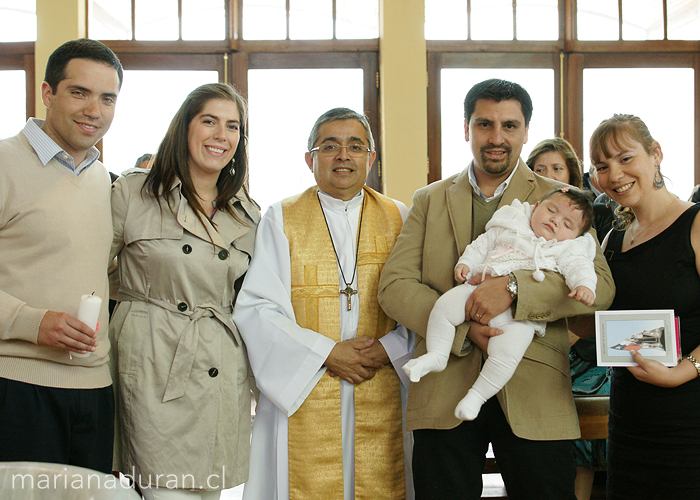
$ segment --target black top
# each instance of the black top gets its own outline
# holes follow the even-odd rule
[[[620,251],[625,232],[613,231],[605,251],[616,286],[616,294],[610,310],[659,309],[673,309],[680,320],[682,353],[689,353],[700,344],[700,282],[690,238],[691,226],[700,208],[698,204],[689,208],[672,224],[657,236],[624,252]],[[690,389],[700,396],[700,377],[675,388],[664,388],[638,381],[626,368],[615,368],[613,377],[611,393],[611,413],[620,417],[628,417],[638,422],[642,414],[654,419],[674,418],[671,408],[675,408]],[[697,403],[700,410],[700,398],[696,396]]]
[[[608,444],[608,499],[700,499],[697,486],[700,478],[700,377],[674,388],[664,388],[639,381],[625,368],[614,368],[611,384],[609,433]],[[624,232],[613,230],[605,252],[616,286],[616,295],[610,310],[659,309],[673,309],[680,320],[682,353],[689,353],[700,344],[700,282],[690,237],[691,227],[700,208],[698,204],[689,208],[670,226],[657,236],[623,253],[621,249]]]
[[[700,277],[697,271],[694,251],[691,244],[690,233],[692,224],[700,208],[700,203],[689,208],[668,228],[655,237],[632,248],[623,253],[621,249],[624,232],[614,230],[609,239],[605,254],[611,269],[616,286],[616,294],[610,310],[645,309],[673,309],[680,319],[682,352],[687,354],[700,344]]]

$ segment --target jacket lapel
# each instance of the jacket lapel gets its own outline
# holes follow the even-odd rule
[[[226,218],[227,224],[225,228],[220,228],[222,236],[226,242],[232,242],[233,246],[238,250],[247,253],[252,259],[256,232],[256,228],[260,220],[260,212],[256,205],[244,198],[240,193],[231,201],[235,212],[246,222],[242,223],[235,220],[231,217]]]
[[[472,188],[469,182],[468,171],[469,166],[453,179],[453,184],[446,190],[446,204],[449,217],[457,248],[457,253],[461,255],[464,249],[471,241],[472,211]]]
[[[202,224],[193,209],[182,194],[180,189],[181,181],[176,180],[170,190],[171,200],[175,209],[177,222],[187,231],[204,241],[213,242],[215,246],[228,250],[231,243],[237,249],[246,253],[251,257],[254,248],[255,230],[260,220],[260,212],[258,206],[242,195],[242,190],[229,202],[233,208],[244,221],[243,225],[231,217],[216,217],[216,229],[206,218],[202,217]]]
[[[187,231],[201,239],[207,241],[211,241],[217,246],[227,250],[228,246],[219,233],[210,223],[206,218],[202,217],[202,221],[204,225],[201,224],[194,210],[183,196],[178,192],[174,193],[179,199],[179,205],[177,213],[177,222]]]

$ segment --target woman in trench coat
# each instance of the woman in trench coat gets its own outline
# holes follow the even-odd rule
[[[157,151],[151,172],[129,172],[114,183],[112,197],[114,237],[111,256],[118,256],[120,283],[117,306],[111,324],[113,376],[117,389],[117,435],[115,441],[115,466],[141,489],[146,499],[218,499],[222,489],[234,487],[247,479],[249,454],[251,385],[245,348],[231,316],[238,282],[247,270],[253,252],[255,231],[260,217],[258,206],[249,197],[245,183],[247,172],[245,101],[227,84],[206,84],[192,91],[178,111]]]

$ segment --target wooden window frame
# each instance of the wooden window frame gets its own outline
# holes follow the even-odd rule
[[[555,126],[561,123],[561,96],[560,91],[561,85],[560,54],[550,53],[516,53],[496,52],[486,53],[440,52],[428,53],[428,151],[429,163],[428,184],[441,179],[442,153],[441,137],[442,133],[441,118],[441,70],[445,68],[505,68],[520,69],[524,68],[543,69],[550,69],[554,70],[555,98]]]
[[[35,42],[15,42],[11,43],[4,43],[2,53],[0,53],[0,70],[25,70],[26,109],[26,119],[36,116],[35,97],[35,88],[34,83],[36,79],[34,59]]]
[[[378,67],[378,40],[353,40],[289,41],[242,41],[239,48],[247,50],[231,51],[219,44],[180,41],[172,42],[103,41],[118,55],[125,69],[209,69],[219,71],[220,81],[231,83],[247,98],[248,90],[248,69],[359,68],[364,72],[364,111],[368,117],[376,143],[377,157],[368,177],[367,184],[374,189],[381,192],[381,152],[379,118],[379,91],[377,83]]]
[[[583,135],[583,69],[588,68],[659,67],[689,67],[695,69],[695,101],[694,108],[695,140],[694,161],[695,183],[700,183],[700,41],[666,40],[624,41],[580,41],[576,39],[576,0],[559,0],[559,15],[560,39],[556,41],[476,41],[472,40],[444,41],[430,40],[426,42],[428,62],[428,125],[429,183],[441,179],[441,154],[440,71],[444,68],[460,67],[469,68],[553,68],[555,76],[555,127],[553,134],[565,137],[581,157],[586,144]]]
[[[693,159],[695,184],[700,183],[700,55],[699,51],[687,52],[675,52],[665,51],[640,53],[620,52],[601,52],[597,51],[590,53],[577,53],[569,55],[568,73],[567,78],[569,88],[567,94],[567,108],[571,110],[565,127],[569,132],[571,142],[577,152],[581,152],[588,147],[587,139],[583,135],[583,70],[590,68],[689,68],[694,69],[695,76],[694,95],[694,154]]]
[[[377,81],[378,67],[378,54],[373,52],[255,52],[250,54],[240,53],[234,54],[234,66],[246,66],[246,70],[237,70],[236,74],[247,76],[247,69],[314,69],[357,68],[363,70],[364,84],[363,92],[364,100],[362,111],[367,115],[371,130],[375,140],[376,158],[367,179],[367,185],[380,192],[382,191],[381,174],[381,153],[378,100],[379,96]],[[233,83],[247,94],[247,81]]]

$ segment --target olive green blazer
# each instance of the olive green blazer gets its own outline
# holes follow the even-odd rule
[[[559,274],[547,271],[544,282],[535,282],[530,271],[515,271],[519,290],[513,318],[548,322],[545,337],[535,337],[512,378],[497,396],[514,433],[521,438],[536,440],[576,439],[580,436],[576,411],[572,396],[568,357],[569,343],[566,317],[591,314],[596,310],[609,308],[614,296],[614,282],[602,252],[598,249],[595,264],[598,280],[594,306],[588,307],[567,296],[570,291]],[[453,268],[467,245],[471,242],[472,200],[473,193],[466,169],[459,174],[422,188],[415,193],[412,206],[396,244],[382,271],[379,287],[379,301],[387,314],[417,334],[415,356],[426,353],[425,339],[428,317],[437,298],[456,284],[453,277]],[[410,387],[406,422],[409,429],[447,429],[456,427],[462,422],[454,416],[455,407],[477,378],[485,354],[475,346],[463,348],[469,322],[458,327],[451,354],[444,372],[428,374]],[[533,203],[560,183],[536,175],[520,160],[516,171],[499,203],[499,208],[517,199]]]

